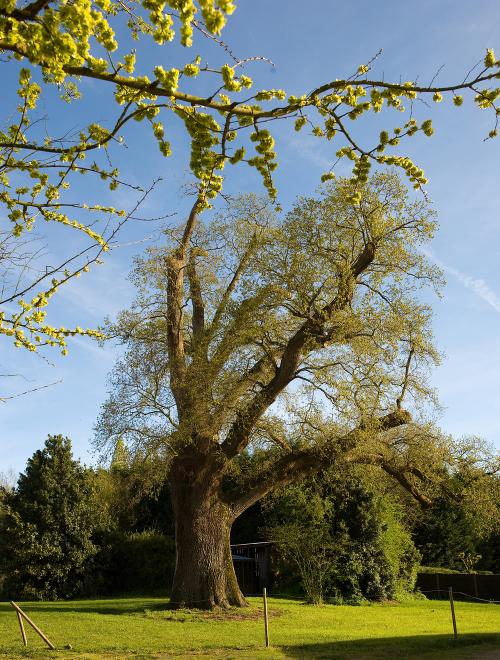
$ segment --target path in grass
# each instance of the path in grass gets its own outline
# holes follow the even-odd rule
[[[400,604],[315,607],[284,599],[270,599],[270,634],[272,649],[263,649],[264,634],[260,599],[251,598],[251,609],[225,616],[190,611],[170,611],[165,608],[165,598],[129,598],[108,600],[20,604],[60,649],[71,643],[72,650],[48,652],[32,630],[28,629],[29,648],[23,649],[15,613],[8,603],[0,603],[0,658],[34,657],[85,658],[92,660],[99,658],[207,658],[367,658],[384,660],[388,658],[445,658],[450,660],[483,658],[487,660],[500,659],[500,606],[487,604],[456,603],[459,640],[453,641],[449,604],[445,601],[414,601]]]

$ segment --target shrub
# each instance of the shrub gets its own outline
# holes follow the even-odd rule
[[[286,566],[295,565],[295,579],[299,578],[307,598],[311,602],[320,602],[327,597],[343,602],[378,601],[395,597],[413,589],[420,556],[413,544],[410,534],[401,523],[402,512],[390,501],[368,489],[354,474],[337,475],[330,473],[296,486],[290,486],[268,500],[266,508],[268,538],[277,544],[279,553],[278,568],[280,587],[288,587],[293,578]]]
[[[175,563],[175,543],[173,538],[153,531],[131,532],[114,531],[102,534],[96,541],[100,544],[100,549],[86,577],[85,588],[86,595],[111,595],[141,593],[167,592],[171,587]]]

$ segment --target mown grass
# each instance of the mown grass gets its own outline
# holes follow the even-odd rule
[[[93,660],[99,658],[212,658],[367,658],[384,660],[388,658],[441,658],[451,660],[481,658],[500,658],[500,605],[456,602],[456,609],[459,639],[454,642],[449,607],[447,601],[423,601],[357,606],[312,606],[285,599],[270,599],[270,649],[264,649],[264,631],[260,598],[250,598],[251,607],[243,612],[234,610],[228,614],[169,610],[163,598],[118,598],[120,599],[19,604],[59,649],[54,652],[49,651],[27,625],[28,646],[25,650],[22,644],[15,612],[8,603],[0,603],[0,658],[73,658]],[[73,649],[63,649],[70,643]]]

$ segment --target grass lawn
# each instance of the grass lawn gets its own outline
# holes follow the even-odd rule
[[[171,611],[165,608],[165,598],[122,598],[109,600],[21,603],[26,612],[60,650],[53,652],[48,650],[30,627],[26,626],[29,646],[25,649],[22,644],[15,612],[8,603],[0,603],[0,658],[73,658],[93,660],[97,658],[209,658],[367,658],[384,660],[388,658],[441,658],[451,660],[481,658],[487,660],[500,659],[500,605],[456,602],[459,640],[453,640],[449,603],[445,601],[414,601],[400,604],[366,605],[357,607],[328,605],[319,607],[285,599],[270,599],[270,649],[264,649],[264,630],[260,598],[250,598],[251,608],[226,615],[191,611]],[[63,650],[70,643],[72,650]]]

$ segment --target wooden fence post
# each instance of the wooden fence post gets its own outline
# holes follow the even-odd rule
[[[449,590],[449,596],[451,611],[453,625],[454,633],[454,639],[457,639],[458,636],[456,622],[454,605],[453,594],[453,589],[450,585]]]
[[[55,646],[52,643],[40,629],[34,623],[15,602],[11,601],[11,604],[17,612],[18,618],[23,617],[28,624],[32,627],[43,640],[51,650],[55,650]],[[23,635],[23,640],[26,646],[27,644],[26,637],[24,632],[24,628],[20,619],[21,631]]]
[[[263,594],[264,614],[265,632],[265,636],[266,648],[269,647],[269,636],[268,617],[267,594],[266,588],[264,586],[263,590]]]
[[[21,614],[17,611],[16,612],[17,616],[24,645],[27,646],[27,640],[23,622]]]

